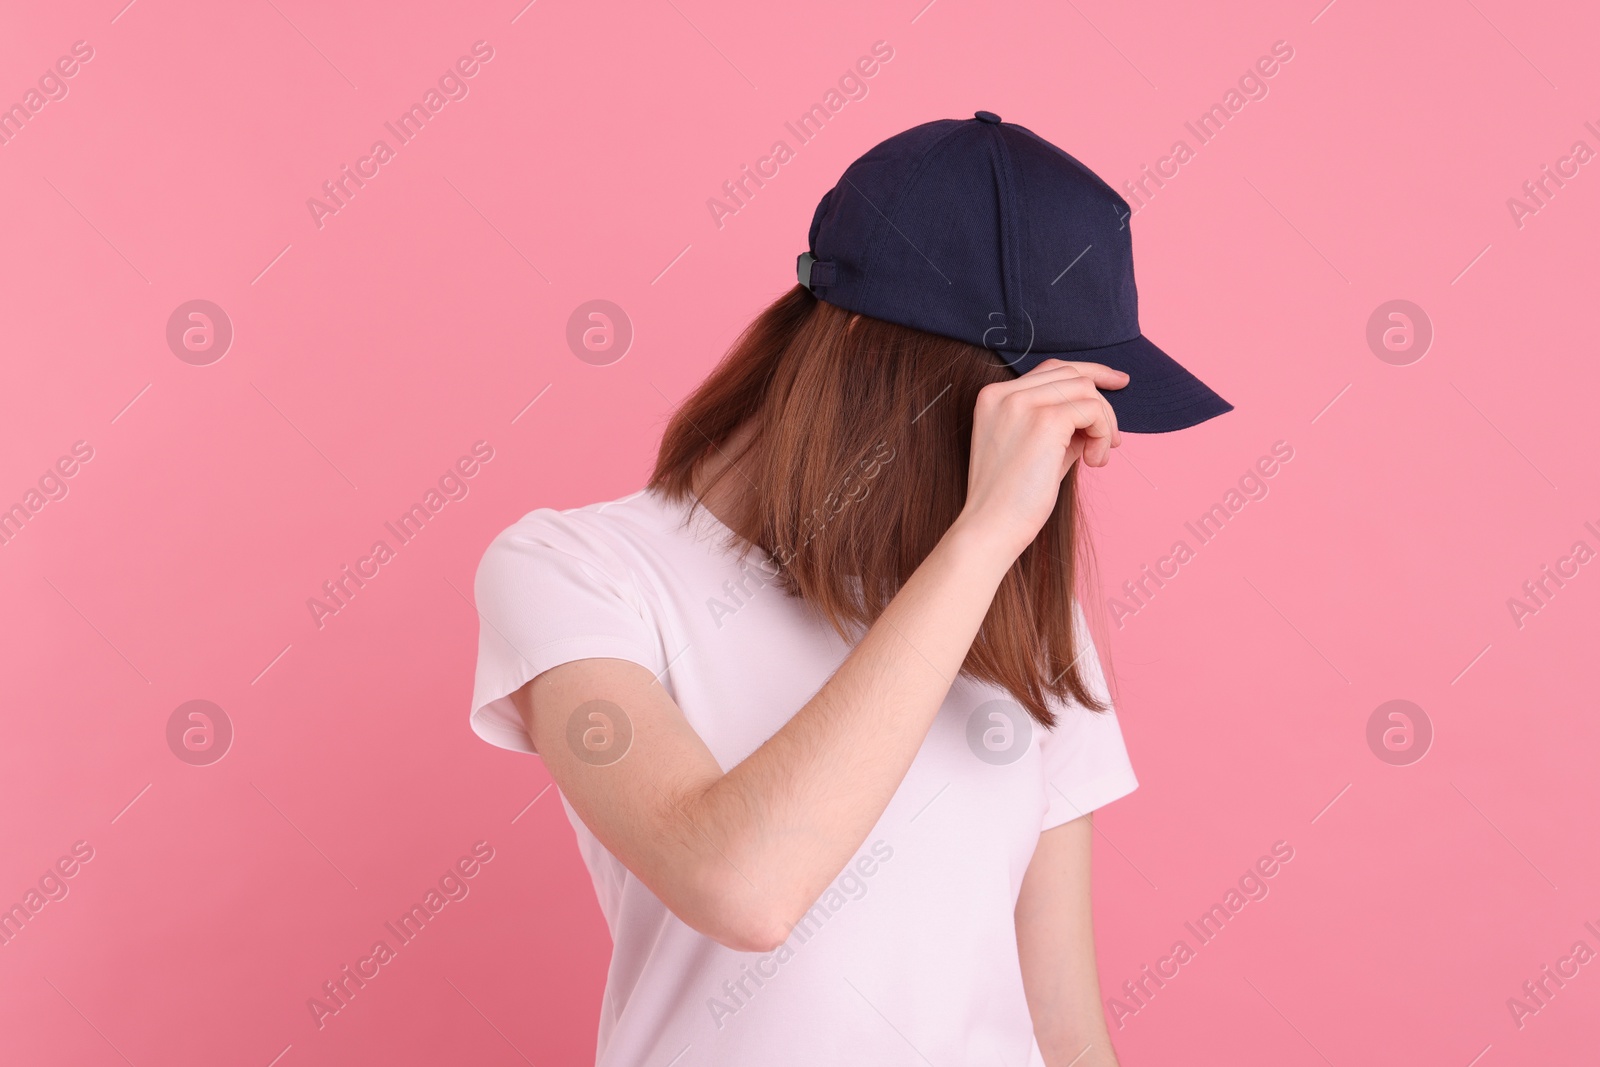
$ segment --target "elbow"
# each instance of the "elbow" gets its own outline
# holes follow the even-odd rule
[[[788,930],[779,923],[751,924],[739,926],[730,926],[711,937],[723,946],[740,952],[762,954],[774,952],[787,940]]]
[[[685,921],[700,932],[734,951],[750,953],[770,953],[785,943],[792,928],[774,903],[760,893],[735,871],[713,873],[702,881],[703,888],[696,913],[704,919],[700,922]]]

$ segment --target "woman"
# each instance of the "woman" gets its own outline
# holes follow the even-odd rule
[[[620,500],[564,511],[537,509],[500,535],[486,553],[475,583],[483,624],[472,724],[486,741],[541,755],[564,800],[615,944],[599,1033],[599,1065],[1001,1064],[1090,1067],[1116,1064],[1099,1000],[1090,915],[1090,812],[1137,786],[1075,593],[1077,467],[1105,465],[1122,432],[1176,430],[1230,407],[1139,334],[1125,202],[1081,164],[1027,130],[980,111],[974,119],[930,122],[893,137],[857,160],[817,207],[797,286],[766,309],[668,425],[648,487]]]

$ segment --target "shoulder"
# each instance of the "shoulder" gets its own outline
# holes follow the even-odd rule
[[[659,535],[662,505],[647,489],[619,498],[566,509],[543,507],[530,511],[499,532],[486,548],[478,568],[477,584],[515,579],[547,564],[581,565],[617,580],[629,573],[629,549]]]
[[[660,507],[653,504],[649,490],[640,490],[619,498],[565,509],[542,507],[530,511],[502,530],[493,540],[490,547],[542,545],[557,549],[582,552],[596,546],[649,536],[652,528],[649,519]]]

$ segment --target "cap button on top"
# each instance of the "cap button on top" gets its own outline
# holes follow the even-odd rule
[[[998,124],[1002,121],[999,116],[991,112],[983,110],[975,112],[974,118],[980,121],[992,124]]]

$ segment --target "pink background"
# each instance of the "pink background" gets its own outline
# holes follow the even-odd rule
[[[1600,183],[1590,163],[1519,229],[1505,201],[1600,123],[1595,10],[1576,3],[1121,5],[734,3],[346,5],[99,0],[12,7],[0,43],[0,104],[20,99],[80,39],[94,55],[0,152],[4,365],[0,412],[0,506],[18,502],[77,440],[94,454],[0,551],[7,744],[0,751],[0,905],[16,904],[78,840],[94,855],[0,952],[0,1061],[37,1064],[581,1063],[591,1057],[608,941],[568,826],[538,761],[489,748],[466,725],[477,621],[463,594],[490,537],[529,509],[613,499],[641,485],[665,418],[757,310],[789,285],[814,204],[850,160],[907,125],[988,108],[1057,142],[1119,187],[1157,159],[1279,39],[1295,56],[1134,218],[1145,330],[1238,405],[1236,412],[1178,436],[1133,438],[1089,482],[1105,593],[1154,561],[1277,440],[1295,451],[1268,486],[1105,643],[1141,788],[1097,818],[1098,950],[1107,999],[1156,960],[1277,840],[1295,850],[1270,887],[1114,1033],[1124,1063],[1567,1064],[1600,1042],[1600,962],[1590,962],[1519,1029],[1506,1001],[1600,926],[1595,642],[1600,566],[1588,564],[1519,628],[1506,602],[1600,524],[1592,312]],[[470,890],[319,1030],[306,1003],[480,840],[494,849]],[[480,439],[495,458],[320,630],[305,604]],[[305,204],[480,39],[494,58],[320,230]],[[1424,359],[1396,367],[1368,349],[1367,318],[1392,298],[1420,304],[1437,333]],[[623,307],[637,334],[624,359],[596,367],[567,348],[568,316],[592,298]],[[236,733],[224,759],[201,767],[177,759],[165,733],[175,707],[198,698],[221,706]],[[175,307],[213,300],[234,323],[232,349],[207,367],[176,359],[164,334]],[[1396,767],[1368,748],[1367,719],[1392,698],[1416,702],[1436,733],[1425,759]],[[812,143],[798,147],[784,128],[881,39],[895,54]],[[719,230],[705,202],[782,137],[796,157]]]

